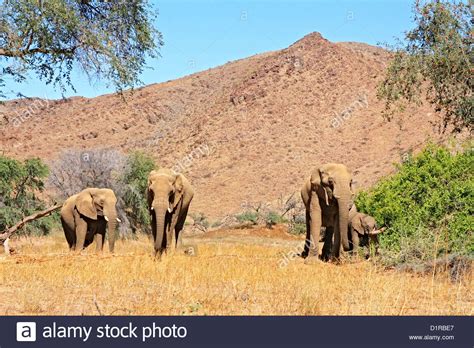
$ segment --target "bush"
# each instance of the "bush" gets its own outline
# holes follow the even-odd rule
[[[253,224],[257,224],[258,218],[258,213],[256,212],[248,211],[243,212],[243,213],[236,215],[237,220],[242,223],[245,222],[250,222]]]
[[[288,231],[290,234],[299,235],[306,234],[306,224],[304,223],[297,223],[291,222],[288,227]]]
[[[265,216],[266,226],[270,228],[275,225],[278,224],[283,223],[288,221],[284,218],[278,213],[274,211],[268,211]]]
[[[358,209],[375,217],[379,225],[384,225],[388,227],[381,237],[381,249],[388,257],[387,261],[392,264],[433,259],[446,254],[474,255],[474,241],[472,229],[474,225],[474,181],[473,177],[474,155],[471,144],[462,151],[453,153],[446,147],[431,144],[417,156],[409,159],[398,167],[398,172],[382,181],[370,190],[359,194],[356,199]]]
[[[152,170],[157,169],[154,160],[149,156],[141,152],[135,151],[128,156],[124,172],[120,179],[121,187],[119,191],[126,207],[127,216],[130,221],[130,226],[134,234],[138,230],[146,232],[150,232],[150,215],[148,209],[146,195],[148,175]]]
[[[62,153],[59,158],[51,163],[51,173],[48,179],[48,185],[56,190],[59,198],[66,199],[88,187],[109,188],[114,189],[118,180],[124,171],[127,163],[127,159],[125,155],[116,150],[104,149],[94,149],[86,151],[72,150],[67,150]]]
[[[47,176],[49,172],[48,167],[38,158],[26,160],[22,162],[2,156],[0,156],[0,232],[10,227],[19,221],[24,217],[47,208],[46,204],[38,198],[38,194],[44,190],[44,180]],[[54,225],[56,213],[51,216],[36,220],[24,226],[20,233],[27,234],[43,235],[48,234]]]

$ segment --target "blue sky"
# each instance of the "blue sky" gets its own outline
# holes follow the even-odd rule
[[[367,0],[363,1],[271,0],[239,1],[208,0],[204,1],[152,0],[153,5],[159,9],[159,16],[155,25],[163,33],[164,45],[161,50],[161,58],[147,61],[149,68],[142,74],[141,79],[146,84],[162,82],[221,65],[229,61],[247,57],[255,54],[284,48],[311,32],[317,31],[330,41],[357,41],[375,45],[381,42],[392,43],[395,37],[400,37],[402,33],[412,27],[411,15],[412,0]],[[7,79],[6,91],[21,91],[24,95],[46,98],[61,98],[61,93],[33,77],[20,85]],[[103,83],[90,84],[87,79],[76,71],[72,77],[78,93],[68,91],[65,96],[79,95],[93,97],[101,94],[114,92]],[[14,98],[16,93],[10,92],[7,97]]]

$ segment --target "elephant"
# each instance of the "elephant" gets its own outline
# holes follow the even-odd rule
[[[106,227],[108,230],[108,240],[110,253],[114,251],[116,227],[117,223],[121,222],[117,217],[116,204],[117,200],[113,190],[106,188],[87,188],[80,192],[70,197],[64,202],[60,211],[61,221],[67,242],[71,251],[81,251],[95,240],[96,244],[96,251],[102,251],[105,237]]]
[[[368,247],[368,255],[370,258],[370,249],[373,244],[375,248],[375,255],[378,255],[378,235],[386,229],[384,228],[379,229],[375,219],[371,216],[357,211],[357,209],[354,204],[349,213],[349,218],[348,235],[352,252],[352,253],[357,255],[358,247]]]
[[[310,176],[306,181],[301,190],[301,196],[306,209],[306,238],[304,250],[301,256],[311,258],[319,256],[319,244],[321,227],[325,227],[324,245],[322,250],[321,259],[325,261],[332,260],[339,260],[341,244],[345,252],[350,250],[349,240],[347,232],[349,207],[351,206],[353,194],[352,189],[352,173],[344,164],[328,163],[315,167]]]
[[[162,253],[170,248],[174,240],[176,249],[182,245],[182,239],[181,232],[183,228],[190,204],[194,195],[194,191],[191,185],[183,174],[177,173],[172,170],[164,168],[150,172],[148,177],[147,192],[147,199],[149,211],[151,218],[151,224],[154,241],[154,247],[155,257],[161,258]]]

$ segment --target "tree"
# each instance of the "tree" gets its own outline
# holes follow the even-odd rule
[[[46,165],[39,159],[29,159],[23,162],[20,162],[0,155],[0,233],[24,218],[26,216],[36,213],[40,210],[45,209],[45,203],[38,197],[44,188],[44,180],[48,175],[49,171]],[[47,219],[37,220],[28,225],[24,229],[25,233],[47,234],[50,230],[54,220],[52,217]]]
[[[148,176],[151,171],[158,168],[153,159],[148,154],[136,151],[128,155],[127,162],[124,172],[119,180],[120,194],[127,208],[127,217],[129,218],[132,231],[134,233],[138,230],[149,232],[150,226],[150,215],[146,198],[146,193],[148,186]]]
[[[415,28],[405,34],[405,40],[398,43],[393,49],[394,56],[388,68],[386,77],[379,86],[378,96],[386,102],[385,116],[390,120],[394,115],[396,110],[403,109],[406,104],[412,102],[420,104],[423,95],[430,104],[434,105],[436,111],[441,114],[443,132],[449,125],[453,126],[453,132],[459,132],[466,128],[472,130],[474,109],[473,90],[474,83],[472,64],[474,60],[472,45],[474,40],[471,35],[472,27],[472,17],[469,10],[469,5],[462,1],[451,2],[442,0],[424,2],[417,0],[414,6],[414,16]]]
[[[7,75],[19,82],[24,81],[29,71],[34,72],[38,78],[59,88],[63,92],[69,87],[75,91],[71,78],[72,68],[77,67],[85,73],[91,82],[95,80],[104,80],[113,85],[116,90],[121,92],[126,88],[131,88],[140,83],[139,76],[145,66],[146,57],[159,57],[158,49],[162,44],[161,34],[152,26],[156,14],[146,0],[27,0],[0,0],[0,61],[6,61],[0,72],[0,89]]]

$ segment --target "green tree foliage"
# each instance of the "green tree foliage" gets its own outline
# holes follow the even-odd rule
[[[440,0],[425,2],[416,0],[414,8],[414,16],[415,28],[405,33],[405,39],[393,48],[394,57],[388,68],[386,77],[379,86],[378,96],[386,102],[385,116],[390,119],[394,116],[395,111],[402,109],[410,102],[420,104],[422,95],[434,106],[436,111],[441,113],[443,130],[449,125],[454,126],[453,131],[458,132],[465,128],[472,130],[473,126],[474,103],[473,92],[474,80],[472,76],[474,57],[473,53],[472,18],[467,1],[448,1]]]
[[[127,214],[133,233],[137,230],[148,231],[150,227],[150,216],[147,204],[146,195],[148,175],[152,170],[157,169],[155,162],[151,157],[141,152],[136,151],[130,154],[127,158],[127,164],[123,174],[120,179],[123,189],[121,195],[126,207]]]
[[[0,231],[2,231],[18,222],[24,217],[46,208],[45,203],[38,198],[38,194],[42,192],[44,188],[44,180],[48,175],[49,171],[46,165],[39,159],[31,159],[21,162],[0,155]],[[31,223],[26,225],[20,233],[31,234],[47,234],[50,230],[53,224],[54,219],[50,216],[42,219],[36,220]]]
[[[5,76],[9,76],[20,82],[25,80],[28,72],[34,72],[38,78],[59,87],[64,92],[68,86],[74,90],[70,74],[75,66],[87,74],[90,80],[105,80],[119,91],[137,85],[147,56],[154,57],[158,56],[158,49],[162,44],[161,35],[153,26],[156,15],[146,0],[117,0],[111,1],[91,0],[0,0],[0,61],[3,67],[0,76],[0,88]]]
[[[358,209],[375,217],[379,225],[389,227],[381,237],[381,248],[392,257],[390,262],[401,263],[416,260],[429,260],[447,254],[474,255],[474,236],[473,232],[474,220],[474,151],[472,142],[462,151],[453,154],[447,147],[430,145],[418,155],[398,167],[398,172],[382,181],[368,191],[362,192],[357,196],[356,203]]]

